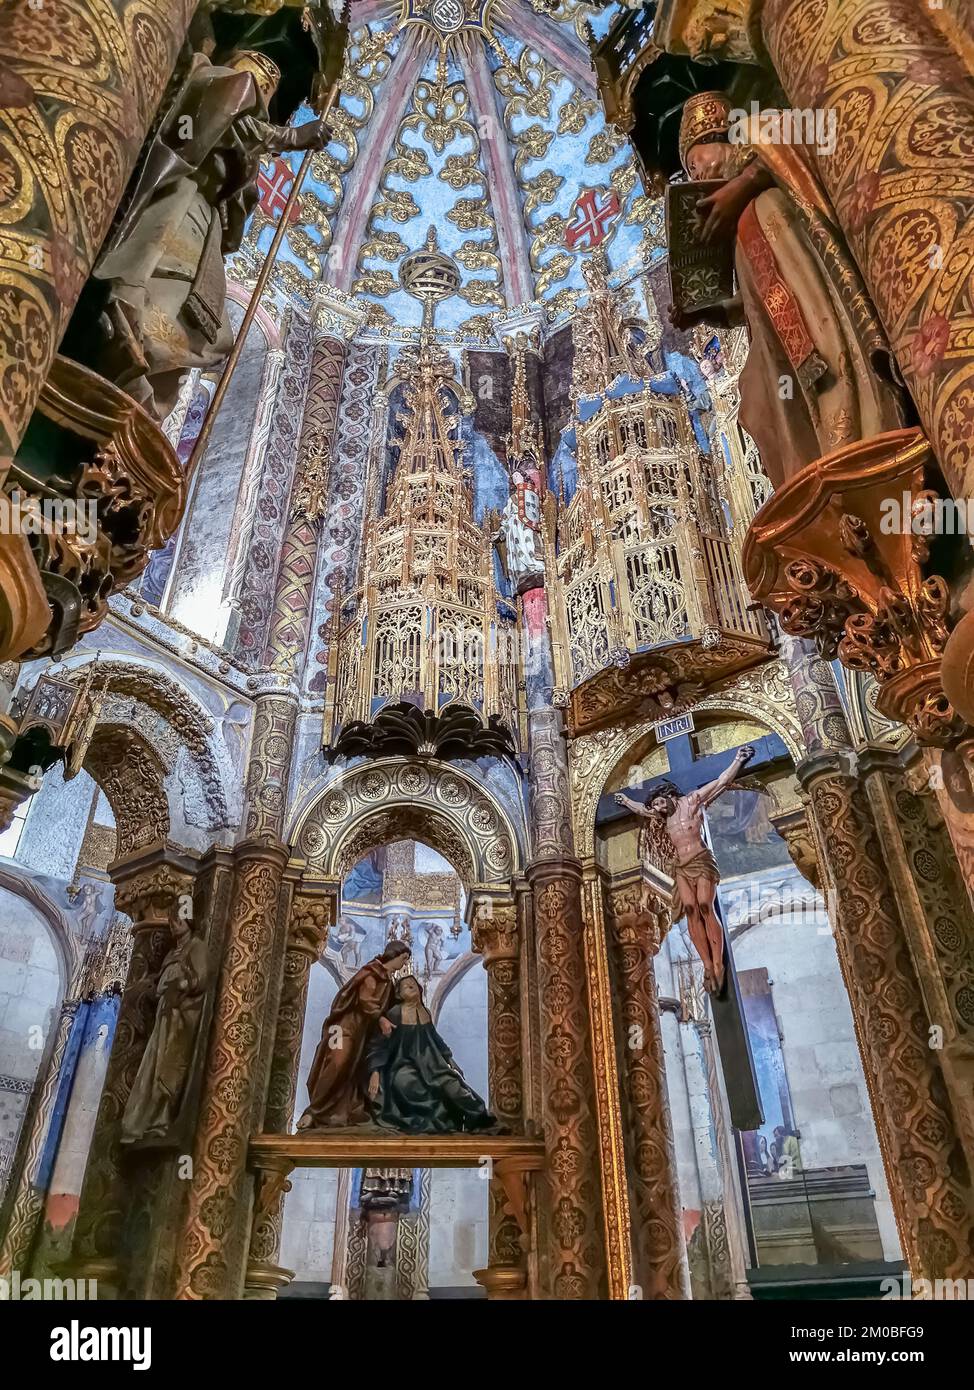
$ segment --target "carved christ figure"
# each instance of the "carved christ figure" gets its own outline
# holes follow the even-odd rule
[[[620,792],[614,800],[648,823],[646,835],[640,837],[640,851],[644,871],[654,884],[661,884],[661,871],[672,878],[672,922],[686,916],[691,939],[705,967],[705,986],[709,992],[722,996],[726,981],[723,928],[714,908],[720,875],[715,857],[703,838],[704,810],[734,783],[744,765],[754,754],[752,746],[741,746],[732,764],[715,780],[682,796],[672,782],[662,782],[648,792],[647,805],[641,805]]]

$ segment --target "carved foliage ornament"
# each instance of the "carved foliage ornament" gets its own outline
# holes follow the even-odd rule
[[[660,0],[653,29],[654,39],[665,52],[689,57],[701,64],[724,62],[755,64],[763,62],[764,50],[760,28],[761,0]]]
[[[925,482],[934,462],[930,446],[917,429],[895,431],[852,444],[808,465],[764,505],[749,530],[744,547],[745,574],[751,593],[776,610],[786,633],[814,639],[825,658],[837,658],[849,669],[872,674],[880,685],[876,703],[881,714],[908,725],[921,743],[944,745],[959,737],[966,727],[945,696],[940,679],[941,658],[948,638],[949,589],[943,577],[929,572],[929,543],[922,529],[913,525],[917,507],[934,499]],[[899,525],[891,528],[889,500],[907,499]]]

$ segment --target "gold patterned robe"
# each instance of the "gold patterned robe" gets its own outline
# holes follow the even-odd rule
[[[758,445],[766,472],[777,487],[809,463],[849,443],[904,426],[904,394],[894,383],[893,359],[855,266],[834,223],[830,209],[797,148],[763,144],[755,147],[757,156],[779,185],[758,194],[739,220],[734,264],[750,337],[750,351],[740,379],[741,423]]]

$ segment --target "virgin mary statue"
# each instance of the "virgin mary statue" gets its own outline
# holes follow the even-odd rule
[[[447,1045],[433,1023],[418,981],[411,975],[398,980],[394,1002],[385,1015],[391,1025],[389,1036],[377,1035],[367,1055],[370,1075],[368,1092],[373,1118],[378,1124],[409,1133],[479,1132],[495,1126],[495,1119],[482,1100],[466,1082]]]

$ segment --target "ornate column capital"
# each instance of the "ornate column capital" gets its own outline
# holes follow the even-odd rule
[[[608,928],[614,940],[623,952],[632,952],[652,958],[658,954],[669,925],[670,904],[661,900],[647,901],[646,888],[638,871],[624,877],[612,877],[600,869],[598,875],[609,907]],[[658,911],[654,906],[654,902],[661,903]]]
[[[312,322],[316,343],[329,338],[344,342],[351,341],[365,322],[366,313],[357,299],[330,285],[319,283],[315,288],[312,299]]]
[[[336,921],[337,900],[332,894],[311,896],[302,891],[295,898],[289,923],[286,950],[307,956],[312,963],[318,960],[330,930]]]
[[[822,877],[814,837],[803,805],[770,817],[772,825],[785,842],[790,858],[804,878],[818,890],[822,892]]]
[[[234,850],[234,858],[237,865],[254,861],[269,864],[280,869],[282,874],[290,856],[289,848],[274,837],[269,836],[265,838],[250,837],[238,843]]]
[[[796,776],[803,790],[808,791],[814,783],[824,777],[837,777],[855,781],[856,777],[854,757],[851,750],[835,749],[809,755],[796,765]]]
[[[564,855],[560,857],[537,859],[526,868],[527,879],[537,893],[538,887],[548,882],[567,879],[574,883],[580,884],[583,876],[582,862],[573,855]]]
[[[133,928],[168,924],[173,906],[181,894],[191,895],[198,863],[196,858],[170,844],[159,843],[115,861],[109,872],[115,888],[115,908],[131,917]]]
[[[904,773],[904,762],[900,750],[896,749],[872,746],[867,746],[856,753],[856,770],[861,777],[873,772],[889,772]]]
[[[512,901],[496,900],[489,897],[481,897],[473,900],[471,927],[472,948],[483,957],[484,965],[488,970],[500,961],[513,961],[519,958],[519,940],[516,904]]]

